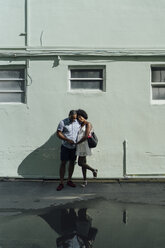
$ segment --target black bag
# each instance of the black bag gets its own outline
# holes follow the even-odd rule
[[[89,135],[87,139],[89,148],[95,148],[97,146],[98,140],[98,139],[95,133],[93,132],[92,131],[90,137]]]

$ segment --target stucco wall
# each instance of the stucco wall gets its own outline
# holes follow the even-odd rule
[[[165,18],[164,14],[165,2],[160,0],[156,2],[149,0],[141,1],[132,0],[118,1],[106,0],[101,1],[87,0],[80,1],[74,0],[67,1],[61,0],[38,0],[34,1],[30,0],[0,0],[0,28],[1,32],[0,41],[0,65],[26,64],[28,73],[26,94],[27,98],[27,104],[0,104],[1,121],[0,126],[0,176],[20,177],[58,177],[59,163],[60,142],[54,134],[59,121],[67,116],[71,109],[83,108],[88,112],[90,120],[93,124],[99,139],[99,145],[93,152],[93,156],[88,160],[91,165],[99,169],[99,178],[123,177],[123,171],[126,170],[127,174],[156,174],[165,173],[164,162],[164,153],[165,147],[163,134],[164,128],[164,111],[165,105],[155,105],[151,104],[150,68],[152,64],[164,63],[164,57],[146,57],[142,56],[132,57],[79,56],[61,56],[58,65],[56,56],[43,56],[42,50],[34,57],[26,56],[27,48],[32,52],[35,47],[44,49],[48,52],[57,51],[59,46],[68,49],[83,48],[90,52],[90,48],[103,48],[112,49],[116,47],[133,48],[136,52],[136,48],[163,48],[165,41],[163,33]],[[78,93],[68,92],[68,67],[72,65],[104,65],[106,70],[106,91],[94,93],[84,92]],[[15,54],[14,46],[18,48],[25,54],[22,58]],[[81,177],[81,172],[80,168],[76,167],[74,177]],[[127,140],[126,153],[124,157],[123,141]]]
[[[0,144],[1,166],[1,176],[45,177],[58,177],[60,142],[54,134],[59,121],[67,116],[70,109],[76,109],[80,108],[84,109],[88,112],[90,121],[92,122],[99,139],[99,143],[97,148],[93,149],[93,155],[89,159],[89,163],[94,167],[99,168],[99,177],[103,178],[112,177],[123,177],[124,158],[123,145],[124,140],[128,141],[127,154],[127,173],[135,174],[160,173],[164,173],[164,148],[165,150],[164,138],[162,134],[164,127],[164,105],[152,105],[150,99],[151,90],[150,85],[150,68],[151,64],[160,63],[159,61],[148,61],[136,58],[129,60],[125,58],[105,58],[99,61],[92,58],[77,57],[76,61],[72,58],[65,59],[60,61],[59,65],[54,67],[54,60],[50,58],[31,59],[28,68],[27,104],[0,104],[1,118],[1,137]],[[73,65],[95,65],[97,64],[106,66],[106,92],[84,92],[74,93],[68,91],[68,66]],[[81,170],[76,166],[74,177],[81,177]]]
[[[8,0],[0,0],[0,33],[1,31],[0,40],[0,46],[3,47],[11,47],[15,46],[16,47],[20,47],[25,45],[25,36],[21,36],[22,33],[25,33],[25,1],[23,0],[14,0],[16,1]]]
[[[74,46],[97,47],[144,47],[148,46],[153,47],[157,47],[164,46],[165,38],[161,31],[164,30],[165,16],[164,17],[165,2],[161,0],[156,1],[150,0],[115,0],[117,1],[109,0],[104,0],[100,1],[92,0],[84,0],[80,2],[75,0],[66,1],[64,0],[49,1],[41,0],[36,0],[30,7],[30,40],[29,38],[31,46],[36,46],[40,45],[40,38],[42,33],[42,44],[45,46],[69,46],[74,47]]]
[[[165,7],[165,2],[161,0],[156,1],[152,0],[115,0],[104,0],[100,1],[92,0],[85,0],[81,1],[73,0],[68,1],[64,0],[33,0],[0,0],[0,28],[1,32],[0,41],[0,45],[4,47],[9,46],[23,46],[25,42],[24,36],[20,36],[21,33],[28,32],[28,41],[30,46],[57,46],[80,47],[145,47],[151,47],[155,48],[164,47],[165,37],[163,34],[165,19],[164,13]],[[27,13],[27,22],[26,17],[25,13]]]

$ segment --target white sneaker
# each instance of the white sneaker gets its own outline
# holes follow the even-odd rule
[[[83,188],[87,186],[87,181],[84,181],[81,185]]]

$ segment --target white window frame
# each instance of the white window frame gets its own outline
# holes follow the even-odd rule
[[[165,104],[165,99],[154,99],[152,98],[153,92],[153,88],[154,84],[156,86],[164,86],[165,88],[165,82],[152,82],[152,68],[160,67],[165,68],[165,64],[164,63],[162,64],[158,63],[160,64],[152,64],[150,67],[150,83],[151,81],[150,86],[150,90],[151,94],[150,92],[151,104],[155,105],[153,104],[157,105],[161,105]]]
[[[106,69],[105,65],[75,65],[73,66],[68,66],[69,83],[68,90],[69,92],[76,93],[80,93],[84,92],[89,93],[96,93],[100,92],[101,93],[106,91]],[[92,80],[98,80],[102,81],[102,89],[72,89],[71,86],[71,81],[73,80]],[[71,70],[72,70],[76,69],[84,69],[82,70],[88,69],[86,70],[91,69],[101,70],[103,71],[103,75],[102,78],[71,78]]]
[[[26,95],[26,90],[27,74],[27,70],[26,65],[21,64],[19,65],[15,65],[11,64],[13,65],[0,65],[0,70],[19,70],[23,69],[24,71],[24,79],[16,78],[0,78],[0,81],[9,81],[7,80],[16,81],[22,81],[23,83],[23,90],[1,90],[0,88],[0,94],[3,93],[24,93],[24,101],[20,102],[11,102],[13,101],[0,102],[0,104],[26,104],[27,100]]]

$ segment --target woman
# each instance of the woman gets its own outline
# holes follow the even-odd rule
[[[82,169],[83,177],[84,181],[82,185],[84,188],[87,184],[87,180],[86,178],[87,170],[88,170],[92,171],[94,179],[95,177],[96,179],[98,170],[94,169],[87,164],[86,157],[91,155],[91,149],[89,148],[87,139],[90,134],[91,130],[92,132],[92,127],[91,123],[87,121],[88,117],[87,113],[83,110],[79,109],[78,111],[77,109],[77,116],[78,120],[81,124],[81,127],[78,134],[77,143],[76,155],[78,156],[78,165],[82,167]]]

